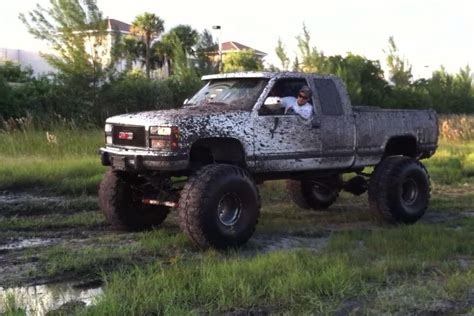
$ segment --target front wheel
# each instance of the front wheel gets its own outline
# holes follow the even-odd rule
[[[236,166],[223,164],[213,164],[202,167],[195,175],[191,176],[182,190],[178,208],[181,229],[195,244],[202,248],[214,247],[220,249],[239,246],[247,242],[254,232],[260,212],[260,201],[257,187],[248,173],[244,170]]]
[[[148,229],[160,224],[165,220],[170,210],[170,207],[162,206],[146,205],[142,203],[142,192],[136,189],[142,184],[143,180],[136,176],[129,175],[109,168],[100,184],[98,197],[100,207],[108,223],[110,223],[114,229],[123,230],[137,230]]]
[[[386,221],[392,223],[414,223],[423,216],[428,205],[430,194],[430,182],[428,174],[424,166],[417,160],[412,158],[400,156],[395,156],[386,158],[378,164],[373,173],[369,182],[369,188],[368,192],[370,209],[380,217]]]

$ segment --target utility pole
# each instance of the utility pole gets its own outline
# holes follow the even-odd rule
[[[219,73],[222,73],[223,69],[222,51],[222,46],[221,42],[222,34],[222,29],[220,25],[215,25],[211,27],[213,28],[211,29],[219,30],[218,43],[219,64]]]

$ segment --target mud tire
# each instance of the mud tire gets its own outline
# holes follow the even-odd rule
[[[326,209],[336,201],[339,195],[339,193],[342,187],[342,177],[339,175],[336,176],[314,180],[286,180],[286,187],[288,195],[293,202],[299,207],[304,209],[321,210]]]
[[[166,218],[171,208],[164,206],[146,205],[141,203],[141,201],[129,182],[134,179],[128,179],[127,175],[119,171],[109,169],[104,176],[99,188],[99,205],[108,223],[110,223],[114,229],[130,231],[149,229],[162,223]]]
[[[223,249],[231,247],[237,247],[247,242],[254,232],[260,213],[260,201],[258,189],[250,175],[243,169],[236,166],[223,164],[213,164],[202,167],[196,174],[191,176],[181,192],[178,211],[181,229],[194,244],[201,248],[213,247],[219,249]]]
[[[429,176],[423,164],[416,159],[402,156],[393,156],[386,158],[377,165],[370,179],[368,192],[370,209],[378,218],[390,223],[414,223],[424,215],[430,198],[430,181]]]

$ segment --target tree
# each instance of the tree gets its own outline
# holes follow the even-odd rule
[[[325,57],[320,74],[334,74],[340,77],[345,83],[352,102],[358,104],[379,106],[382,104],[388,83],[384,80],[383,71],[378,61],[373,61],[361,56],[349,53],[344,57],[338,55]]]
[[[287,71],[289,66],[290,60],[287,55],[283,43],[282,44],[280,37],[278,40],[277,47],[275,48],[275,52],[281,63],[283,71]]]
[[[201,85],[200,80],[194,68],[189,66],[187,55],[183,49],[183,44],[176,33],[171,33],[169,39],[171,46],[173,58],[173,74],[170,79],[171,85],[175,94],[175,98],[174,103],[181,105],[185,99],[189,97],[198,90]]]
[[[198,40],[196,45],[195,54],[196,55],[198,72],[202,75],[218,73],[218,64],[211,59],[210,56],[211,53],[218,51],[218,44],[213,38],[212,34],[209,30],[205,29],[202,33],[198,35]]]
[[[132,23],[131,33],[135,35],[139,36],[145,45],[145,56],[146,74],[148,79],[150,78],[151,62],[152,42],[160,36],[164,30],[164,21],[153,13],[146,12],[141,15],[137,16]]]
[[[170,30],[163,38],[163,41],[165,41],[167,37],[173,34],[180,40],[182,48],[186,54],[190,55],[194,55],[195,50],[195,46],[198,40],[198,32],[189,25],[178,25]]]
[[[99,95],[101,89],[112,69],[109,58],[109,52],[104,44],[107,39],[107,23],[97,5],[95,0],[50,0],[50,7],[46,8],[39,5],[33,10],[26,14],[20,14],[20,18],[33,36],[46,42],[56,54],[42,54],[48,63],[58,70],[52,85],[44,84],[45,90],[38,96],[38,100],[45,100],[38,103],[46,105],[44,113],[58,114],[72,118],[78,121],[92,118],[100,109]],[[32,105],[28,111],[32,111],[40,115],[36,105]]]
[[[428,93],[433,107],[439,112],[444,113],[470,113],[474,112],[474,89],[472,85],[471,70],[467,65],[465,68],[461,69],[457,75],[448,74],[444,67],[441,68],[433,73],[432,78],[428,80],[424,87]]]
[[[310,42],[311,38],[309,32],[303,23],[303,34],[296,37],[298,44],[301,62],[298,66],[298,68],[305,72],[321,72],[324,66],[324,61],[325,59],[324,54],[319,52],[316,47],[311,47]]]
[[[5,61],[0,63],[0,77],[2,77],[8,82],[22,83],[32,80],[33,70],[29,67],[22,69],[20,65],[8,60]]]
[[[154,61],[161,67],[166,61],[170,66],[170,71],[172,74],[174,70],[175,48],[175,43],[177,38],[181,44],[181,49],[186,57],[194,55],[195,51],[195,46],[198,40],[198,32],[188,25],[178,25],[162,36],[161,41],[157,42],[153,47]]]
[[[258,71],[263,70],[263,64],[260,58],[257,57],[254,50],[247,49],[237,52],[231,52],[225,55],[223,59],[223,71],[226,72],[252,71]]]
[[[107,24],[103,17],[102,13],[97,6],[95,0],[50,0],[51,8],[45,8],[38,4],[36,8],[28,13],[19,15],[20,20],[25,24],[28,30],[35,38],[46,41],[50,47],[59,54],[42,54],[48,63],[65,75],[71,77],[82,77],[86,85],[91,84],[96,87],[104,78],[105,52],[101,46],[105,41]]]
[[[125,71],[128,72],[132,70],[134,62],[139,61],[142,56],[144,55],[145,49],[144,43],[135,37],[130,35],[122,37],[123,36],[117,36],[116,40],[116,44],[113,46],[112,53],[114,60],[116,61],[125,60]],[[144,59],[143,62],[144,65]]]
[[[390,81],[394,83],[396,87],[401,88],[405,88],[409,86],[412,78],[412,67],[407,60],[400,57],[397,46],[396,45],[393,36],[389,36],[389,45],[388,52],[383,51],[387,54],[386,61],[389,68],[390,77]]]

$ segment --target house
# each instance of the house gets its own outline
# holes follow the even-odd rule
[[[104,39],[99,42],[93,31],[89,32],[84,32],[86,33],[85,40],[85,48],[89,53],[93,57],[100,61],[103,66],[109,65],[112,59],[112,49],[117,39],[121,37],[126,36],[130,34],[131,26],[130,24],[117,20],[108,18],[107,19],[106,35]],[[119,61],[116,65],[116,70],[120,71],[124,70],[126,66],[124,61]]]
[[[98,45],[93,37],[90,37],[86,42],[86,47],[90,49],[92,52],[96,52],[101,60],[103,65],[107,65],[111,62],[112,56],[112,49],[117,39],[124,36],[131,35],[131,29],[132,25],[115,19],[107,18],[107,34],[104,42]],[[164,66],[160,69],[153,70],[151,74],[151,78],[160,78],[169,76],[169,66],[167,62],[165,62]],[[115,69],[120,72],[127,69],[127,64],[125,60],[121,60],[115,63]],[[136,61],[132,64],[132,69],[144,69],[142,62]]]
[[[108,65],[112,57],[112,48],[118,35],[123,36],[130,34],[131,25],[115,19],[107,19],[107,34],[104,41],[98,45],[97,40],[93,32],[87,32],[85,43],[86,50],[92,55],[99,58],[99,59],[103,65]],[[3,60],[7,60],[12,61],[18,64],[23,68],[30,67],[35,75],[38,75],[57,71],[56,69],[50,66],[38,51],[31,51],[19,49],[0,48],[0,62]],[[125,62],[120,61],[117,66],[117,70],[123,70],[125,66]],[[47,52],[51,54],[55,52]]]
[[[45,59],[41,56],[39,52],[24,50],[20,49],[0,48],[0,63],[5,60],[11,61],[19,65],[23,68],[30,68],[33,70],[33,74],[37,75],[49,73],[56,70],[48,64]]]
[[[250,47],[235,41],[229,41],[221,43],[221,52],[223,56],[224,56],[229,53],[238,52],[246,50],[250,50],[254,51],[256,56],[261,59],[262,59],[267,55],[266,53],[256,49]],[[219,60],[219,51],[217,51],[209,53],[209,59],[210,57],[213,61],[218,62]]]

